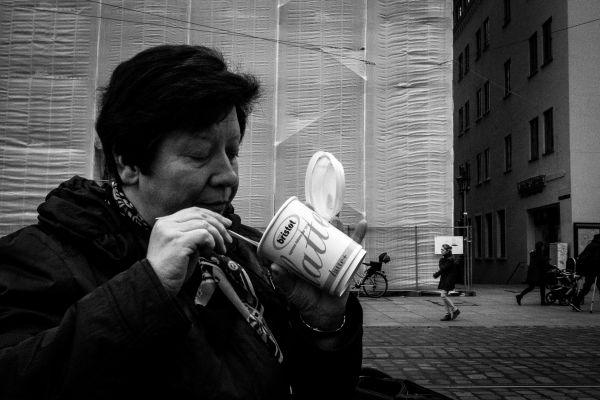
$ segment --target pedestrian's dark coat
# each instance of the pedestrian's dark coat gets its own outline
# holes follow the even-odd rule
[[[438,285],[438,289],[449,291],[454,290],[458,274],[458,265],[456,262],[452,253],[448,253],[439,259],[439,267],[438,276],[441,276],[440,281]]]
[[[591,242],[589,243],[578,257],[576,267],[578,273],[583,275],[590,279],[594,279],[600,272],[600,234],[596,234],[593,238]]]
[[[542,249],[536,249],[530,253],[530,263],[528,268],[526,282],[533,285],[538,285],[549,280],[547,276],[548,272],[553,268],[549,263],[548,256],[544,255]]]
[[[360,369],[362,345],[362,311],[356,298],[350,296],[340,347],[331,351],[321,351],[315,345],[315,336],[299,320],[298,315],[266,281],[254,249],[235,241],[227,254],[246,268],[259,298],[265,307],[265,318],[282,350],[284,358],[282,365],[258,335],[218,289],[206,307],[194,306],[194,296],[200,280],[194,275],[175,298],[167,293],[145,258],[149,233],[144,233],[129,219],[122,216],[114,206],[109,185],[100,186],[77,176],[51,192],[39,209],[39,223],[0,239],[0,399],[289,399],[290,384],[304,398],[350,398]],[[257,239],[257,232],[241,224],[238,216],[231,213],[232,229]]]

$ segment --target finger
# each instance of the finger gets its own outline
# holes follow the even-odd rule
[[[277,288],[278,288],[286,294],[288,294],[292,292],[295,286],[296,281],[295,280],[296,277],[291,273],[286,270],[286,269],[275,263],[272,263],[270,267],[273,280]]]
[[[198,236],[199,241],[198,244],[200,248],[207,248],[213,249],[221,254],[225,254],[227,250],[226,251],[225,241],[221,234],[214,226],[209,224],[206,224],[201,227],[197,229],[191,230],[185,233],[190,233]]]
[[[221,251],[217,248],[217,244],[215,241],[215,237],[203,229],[198,229],[200,230],[190,231],[185,233],[182,240],[190,244],[188,245],[195,250],[193,251],[203,257],[210,257],[214,251]]]
[[[359,221],[352,235],[352,239],[357,243],[361,243],[365,236],[367,231],[367,222],[365,219],[361,219],[363,220]]]
[[[173,229],[179,232],[187,232],[203,228],[208,230],[214,236],[220,250],[221,249],[220,242],[226,242],[231,243],[233,240],[226,228],[231,225],[231,221],[225,218],[226,224],[223,224],[223,218],[216,218],[213,212],[209,210],[195,209],[203,211],[195,211],[188,208],[188,212],[180,214],[177,213],[170,216],[164,217],[157,220],[155,224],[160,224],[165,229]],[[210,213],[203,212],[208,210]]]

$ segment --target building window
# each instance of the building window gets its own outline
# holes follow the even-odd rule
[[[487,213],[485,216],[485,235],[486,241],[485,245],[486,253],[486,258],[493,258],[493,231],[492,220],[493,218],[492,213]]]
[[[511,0],[504,0],[504,21],[503,26],[507,26],[511,19]]]
[[[511,91],[511,59],[509,58],[504,64],[504,96],[507,97],[510,95]]]
[[[510,172],[512,168],[512,137],[510,134],[504,137],[504,172]]]
[[[490,37],[489,22],[489,18],[486,18],[483,23],[483,49],[486,50],[489,48],[490,42]]]
[[[477,89],[476,94],[476,117],[478,121],[482,116],[482,93],[481,89]]]
[[[475,219],[475,257],[477,258],[481,258],[482,256],[482,220],[481,216],[476,216]]]
[[[478,29],[476,32],[475,37],[476,35],[476,60],[480,58],[481,57],[482,47],[481,29]]]
[[[464,130],[467,131],[469,130],[470,126],[470,103],[468,100],[465,102],[464,109]]]
[[[538,70],[538,66],[537,43],[537,31],[529,39],[529,75],[530,77],[536,74]]]
[[[461,53],[458,58],[458,80],[461,81],[463,77],[463,54]]]
[[[470,162],[465,162],[465,171],[467,179],[467,183],[466,190],[468,191],[470,190],[470,186],[471,174]]]
[[[484,84],[484,114],[486,114],[490,112],[490,83],[491,82],[487,81]]]
[[[506,258],[506,217],[505,210],[498,210],[497,213],[497,221],[496,225],[497,231],[497,258]]]
[[[544,112],[544,155],[549,154],[554,152],[553,124],[553,107]]]
[[[462,6],[463,1],[461,0],[459,0],[454,2],[455,16],[455,24],[459,22],[463,15],[463,4]]]
[[[465,74],[466,76],[470,69],[470,46],[467,44],[464,51],[464,76]]]
[[[543,35],[543,66],[551,62],[553,58],[552,57],[552,34],[551,30],[552,22],[552,18],[550,18],[542,25]]]
[[[462,106],[458,111],[458,129],[459,135],[462,134],[463,130],[464,118],[464,111]]]
[[[488,148],[484,150],[483,163],[483,177],[485,181],[491,180],[490,179],[490,149]]]
[[[537,117],[530,121],[530,161],[538,160],[539,156],[539,123]]]
[[[476,156],[476,160],[477,178],[477,184],[481,184],[482,182],[482,154],[480,153],[479,152]]]

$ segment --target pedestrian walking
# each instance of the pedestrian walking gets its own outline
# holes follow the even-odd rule
[[[545,290],[548,278],[547,277],[548,273],[553,267],[550,265],[546,250],[546,246],[543,242],[539,241],[535,244],[535,250],[530,253],[530,261],[526,281],[528,285],[520,294],[516,295],[516,301],[520,307],[522,300],[525,295],[533,290],[537,286],[539,286],[540,292],[540,305],[547,305],[545,298]]]
[[[448,292],[452,291],[455,287],[456,280],[458,273],[458,266],[452,253],[452,247],[448,244],[443,244],[441,250],[442,256],[439,261],[439,270],[434,273],[432,277],[436,278],[441,277],[438,287],[442,301],[443,301],[447,311],[446,315],[440,320],[444,321],[455,320],[460,313],[460,311],[448,297]]]
[[[581,311],[581,305],[584,299],[594,284],[599,285],[597,278],[600,273],[600,234],[596,234],[590,242],[579,256],[577,262],[578,273],[586,279],[581,289],[571,305],[572,308],[576,311]]]

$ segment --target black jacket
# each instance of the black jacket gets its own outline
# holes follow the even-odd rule
[[[253,248],[235,241],[227,254],[247,267],[258,296],[265,306],[265,317],[283,351],[284,363],[280,365],[258,336],[218,290],[206,309],[192,303],[200,279],[192,277],[177,297],[167,294],[145,258],[149,234],[121,216],[113,203],[109,185],[100,186],[76,176],[51,192],[39,209],[39,222],[0,239],[0,399],[153,399],[289,399],[290,386],[303,398],[347,398],[354,389],[361,362],[362,332],[362,310],[356,298],[350,296],[344,329],[340,332],[342,345],[335,351],[321,351],[314,345],[312,332],[299,323],[297,314],[266,282]],[[240,224],[238,216],[229,215],[234,222],[233,230],[256,237],[257,232]]]
[[[439,263],[439,270],[436,272],[435,277],[441,276],[440,281],[438,285],[438,289],[449,291],[454,290],[456,282],[458,273],[458,266],[452,254],[448,253],[447,255],[440,258]]]
[[[577,272],[589,278],[593,279],[600,274],[600,234],[596,234],[593,238],[591,242],[589,243],[578,257],[577,262]]]

